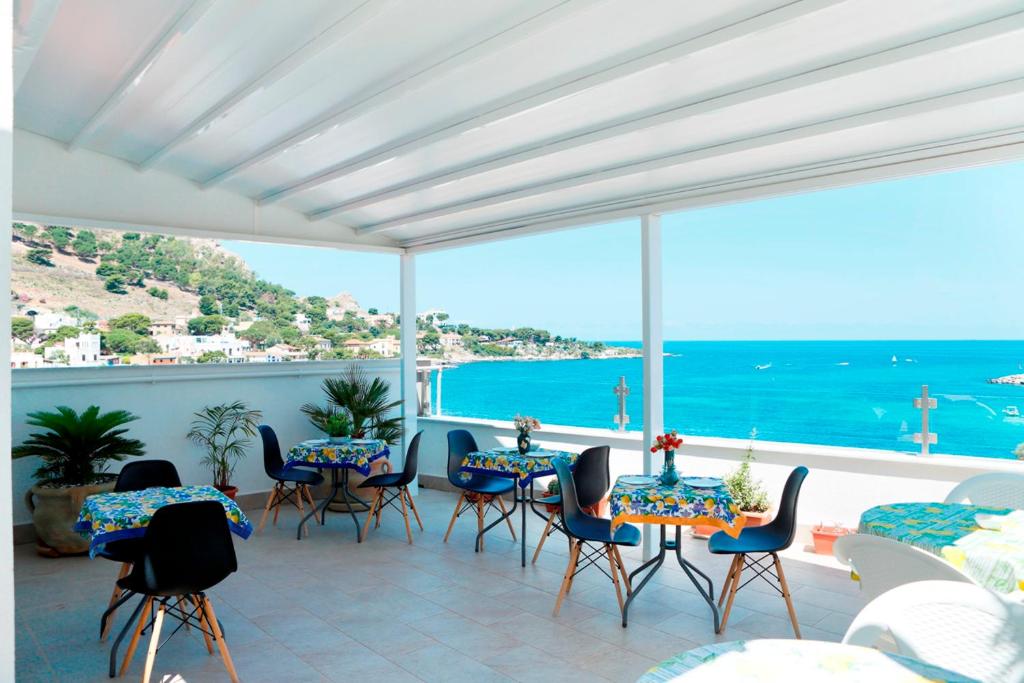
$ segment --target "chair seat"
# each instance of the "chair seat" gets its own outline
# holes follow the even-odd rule
[[[572,535],[584,541],[629,546],[638,546],[641,541],[641,533],[639,528],[627,523],[617,528],[613,537],[611,530],[611,520],[584,515],[581,519],[576,520]]]
[[[357,488],[391,487],[397,485],[401,480],[404,472],[391,472],[389,473],[382,473],[369,477],[359,484]]]
[[[320,484],[324,481],[324,477],[319,473],[295,467],[290,468],[282,468],[273,470],[266,472],[269,476],[277,481],[315,486]]]
[[[134,563],[139,556],[140,558],[142,551],[142,539],[124,539],[106,543],[101,550],[96,555],[115,562],[124,563]]]
[[[506,493],[513,490],[515,486],[515,480],[508,478],[474,474],[470,479],[465,481],[459,480],[458,486],[463,489],[470,492],[487,495],[497,495]]]
[[[774,529],[772,525],[765,526],[743,529],[737,538],[733,538],[723,531],[716,532],[708,539],[708,551],[714,554],[742,554],[779,552],[787,547],[785,530]]]
[[[548,505],[561,505],[562,501],[560,495],[549,496],[542,498],[538,498],[536,502],[541,503]]]

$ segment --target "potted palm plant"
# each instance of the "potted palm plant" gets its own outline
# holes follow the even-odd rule
[[[747,450],[738,468],[724,479],[724,483],[734,501],[746,518],[745,527],[752,527],[764,525],[770,520],[770,501],[761,481],[754,479],[751,470],[751,465],[754,461],[753,450],[754,441],[757,437],[757,431],[755,427],[751,432]],[[692,534],[699,538],[707,538],[719,529],[711,525],[696,525]]]
[[[88,550],[88,540],[72,529],[85,498],[92,494],[112,490],[116,475],[107,471],[108,463],[121,461],[126,457],[144,455],[144,445],[141,441],[125,437],[127,430],[122,426],[139,418],[124,410],[101,413],[99,406],[90,406],[80,414],[67,406],[58,406],[54,412],[41,411],[28,414],[27,424],[46,430],[32,433],[26,441],[12,450],[12,458],[39,457],[43,462],[34,474],[36,484],[26,493],[25,502],[32,512],[35,531],[41,542],[37,547],[41,555],[52,556],[81,553]]]
[[[242,401],[206,407],[194,413],[194,418],[187,436],[191,441],[206,450],[202,462],[211,469],[213,476],[213,486],[234,500],[238,490],[237,487],[232,485],[230,480],[238,461],[245,456],[262,418],[261,412],[250,408]]]

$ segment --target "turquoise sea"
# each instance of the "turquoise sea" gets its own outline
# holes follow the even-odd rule
[[[911,436],[920,429],[920,413],[911,403],[926,383],[939,405],[931,414],[931,429],[939,435],[932,452],[1013,459],[1013,449],[1024,440],[1024,417],[1010,417],[1003,410],[1016,405],[1024,415],[1024,386],[990,385],[986,379],[1024,372],[1024,341],[788,341],[784,342],[666,342],[665,389],[666,425],[684,434],[744,438],[756,427],[759,439],[919,452]],[[516,412],[532,415],[547,423],[612,428],[617,405],[613,389],[622,374],[632,390],[627,402],[631,430],[642,430],[642,367],[640,358],[630,359],[557,361],[503,361],[468,363],[444,371],[442,410],[447,415],[509,420]],[[638,343],[608,342],[639,347]]]

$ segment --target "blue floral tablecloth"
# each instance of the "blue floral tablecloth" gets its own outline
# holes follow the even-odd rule
[[[552,459],[560,457],[566,460],[571,468],[575,468],[579,455],[574,453],[539,448],[524,455],[520,455],[517,448],[497,448],[484,451],[470,453],[463,459],[461,468],[463,472],[515,478],[522,488],[526,488],[534,478],[553,475],[555,471],[551,463]]]
[[[384,441],[376,439],[349,439],[340,443],[331,443],[326,439],[312,439],[297,444],[290,449],[286,457],[285,468],[300,465],[328,468],[345,468],[355,470],[364,476],[369,476],[371,469],[371,462],[389,455],[389,449]]]
[[[978,683],[974,679],[910,658],[883,653],[874,649],[828,642],[808,640],[766,640],[734,641],[698,647],[660,663],[638,679],[637,683],[666,683],[676,681],[688,683],[731,683],[741,681],[751,683],[792,683],[800,681],[854,683],[922,683],[926,681],[954,683]]]
[[[653,485],[633,486],[622,483],[621,476],[613,486],[610,496],[610,508],[613,530],[625,522],[640,524],[675,525],[690,525],[705,524],[718,527],[733,537],[737,537],[745,524],[746,519],[724,486],[712,489],[694,489],[684,484],[682,480],[674,486],[666,486],[655,481]]]
[[[144,536],[146,528],[157,510],[164,506],[179,503],[214,500],[221,503],[224,507],[230,529],[244,539],[251,535],[253,527],[236,503],[212,486],[188,486],[175,488],[155,487],[139,491],[94,494],[86,498],[74,527],[76,531],[90,537],[90,556],[94,557],[104,544],[113,541]]]

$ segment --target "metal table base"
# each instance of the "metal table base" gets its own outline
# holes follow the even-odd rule
[[[320,521],[321,526],[325,525],[326,513],[329,505],[337,500],[339,492],[343,501],[348,505],[348,513],[351,517],[355,526],[357,534],[357,542],[362,543],[362,528],[353,508],[354,503],[361,504],[369,510],[370,504],[349,491],[348,487],[349,479],[349,468],[331,468],[331,494],[319,505]],[[300,522],[297,529],[297,539],[302,540],[302,528],[318,509],[314,507]]]
[[[518,507],[521,511],[521,529],[520,534],[521,556],[521,566],[525,568],[526,564],[526,532],[527,506],[531,509],[535,514],[546,522],[547,516],[538,511],[535,506],[534,481],[532,478],[529,485],[529,495],[527,499],[526,488],[516,485],[513,490],[513,505],[506,513],[501,515],[477,534],[474,551],[479,552],[480,544],[484,534],[507,519],[513,516]]]

